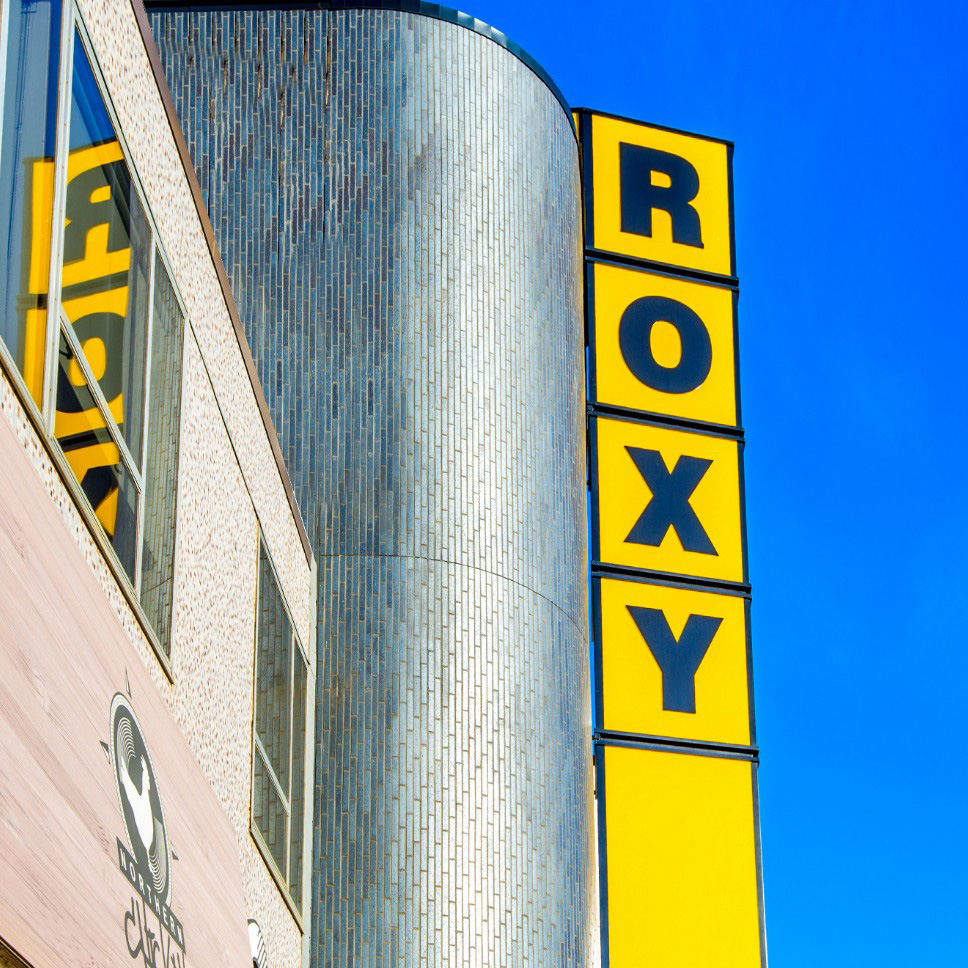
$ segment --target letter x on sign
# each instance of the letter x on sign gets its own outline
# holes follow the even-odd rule
[[[670,528],[674,529],[684,550],[692,552],[719,556],[691,505],[689,499],[713,462],[708,459],[681,455],[670,473],[659,451],[626,446],[627,451],[652,494],[652,498],[632,528],[625,540],[631,543],[659,547]]]

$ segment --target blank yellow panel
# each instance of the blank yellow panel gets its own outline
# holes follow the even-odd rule
[[[739,582],[745,581],[742,529],[738,442],[730,439],[606,418],[596,418],[593,423],[593,444],[596,479],[592,482],[597,494],[598,555],[602,563]],[[695,514],[712,550],[699,551],[684,547],[678,530],[669,526],[657,545],[628,540],[654,496],[630,450],[659,455],[664,465],[662,476],[674,476],[681,458],[685,467],[709,463],[690,495],[681,501]]]
[[[595,364],[594,398],[600,403],[727,425],[737,425],[734,293],[720,287],[609,265],[593,264],[592,334]],[[655,363],[659,380],[637,363],[642,354]],[[650,329],[644,328],[639,321],[643,312],[659,319]],[[669,323],[662,314],[663,309],[675,319]]]
[[[759,899],[751,764],[747,761],[607,746],[604,751],[609,968],[757,968],[761,967]]]
[[[729,147],[724,143],[699,136],[665,130],[638,122],[593,115],[591,120],[592,188],[593,227],[591,242],[594,247],[626,256],[723,275],[733,275],[733,259],[730,228]],[[685,242],[676,240],[672,215],[663,208],[651,207],[651,232],[623,230],[621,157],[623,144],[631,146],[627,153],[638,146],[655,153],[655,157],[669,156],[697,182],[695,194],[689,191],[687,205],[698,228],[696,239]],[[626,207],[633,205],[628,187],[649,178],[649,185],[672,189],[673,178],[657,170],[638,174],[633,181],[626,174]]]
[[[746,600],[728,595],[602,577],[599,588],[600,641],[602,689],[602,723],[605,730],[742,745],[750,743]],[[664,674],[656,657],[635,618],[646,608],[667,624],[669,634],[681,645],[691,615],[706,619],[712,634],[692,679],[694,712],[674,708],[682,696],[663,689],[663,678],[688,675],[669,667]]]

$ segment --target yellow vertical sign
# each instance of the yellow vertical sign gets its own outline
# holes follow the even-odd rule
[[[602,749],[604,778],[599,794],[603,805],[608,907],[608,965],[612,968],[651,965],[674,968],[748,968],[763,963],[759,909],[759,883],[753,763],[746,761],[676,752],[610,746]]]
[[[758,759],[753,722],[750,641],[737,350],[737,294],[732,230],[731,145],[726,142],[580,110],[577,115],[585,180],[586,314],[589,345],[589,425],[596,699],[595,728],[604,965],[619,968],[653,964],[668,968],[763,968],[765,957],[756,783]]]

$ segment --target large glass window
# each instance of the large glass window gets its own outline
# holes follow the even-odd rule
[[[141,458],[151,238],[149,226],[80,37],[75,35],[70,113],[69,148],[64,209],[63,261],[61,273],[61,306],[80,349],[93,373],[134,464]]]
[[[303,833],[308,667],[290,621],[265,547],[260,545],[256,639],[255,698],[252,814],[254,826],[297,910],[301,910],[303,866]]]
[[[54,433],[133,585],[136,579],[138,518],[142,498],[141,455],[148,306],[147,297],[151,247],[150,230],[80,36],[75,36],[69,126],[69,151],[66,176],[60,299],[61,313],[61,354]],[[70,390],[84,384],[81,397]],[[122,495],[121,483],[127,484],[128,495]]]
[[[53,205],[58,81],[62,11],[60,0],[10,0],[4,6],[0,37],[5,37],[6,50],[0,44],[0,89],[3,93],[0,138],[0,252],[5,253],[0,262],[0,335],[37,406],[42,404]]]
[[[140,598],[145,611],[166,651],[169,642],[174,569],[175,537],[174,532],[180,404],[183,319],[176,295],[160,256],[155,255],[152,327],[150,347],[151,379],[148,396],[144,479],[145,483],[143,544],[140,583]]]
[[[3,82],[2,141],[0,145],[0,213],[6,248],[0,280],[0,335],[140,601],[164,651],[168,653],[171,619],[183,315],[79,30],[70,32],[70,97],[63,120],[57,118],[57,87],[62,9],[50,0],[10,0]],[[64,227],[52,241],[51,224]],[[52,251],[59,257],[50,271]]]
[[[138,493],[128,466],[121,458],[119,448],[108,429],[106,420],[92,389],[92,382],[79,364],[79,359],[62,332],[59,347],[55,435],[61,444],[69,465],[80,483],[101,525],[111,538],[116,552],[126,572],[132,574],[135,566]]]

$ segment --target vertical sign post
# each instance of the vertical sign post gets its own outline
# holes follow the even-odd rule
[[[766,965],[750,650],[750,591],[747,571],[736,321],[738,296],[733,239],[730,143],[580,109],[577,113],[584,177],[589,459],[591,494],[592,593],[596,695],[595,730],[603,963],[610,968],[761,968]]]

